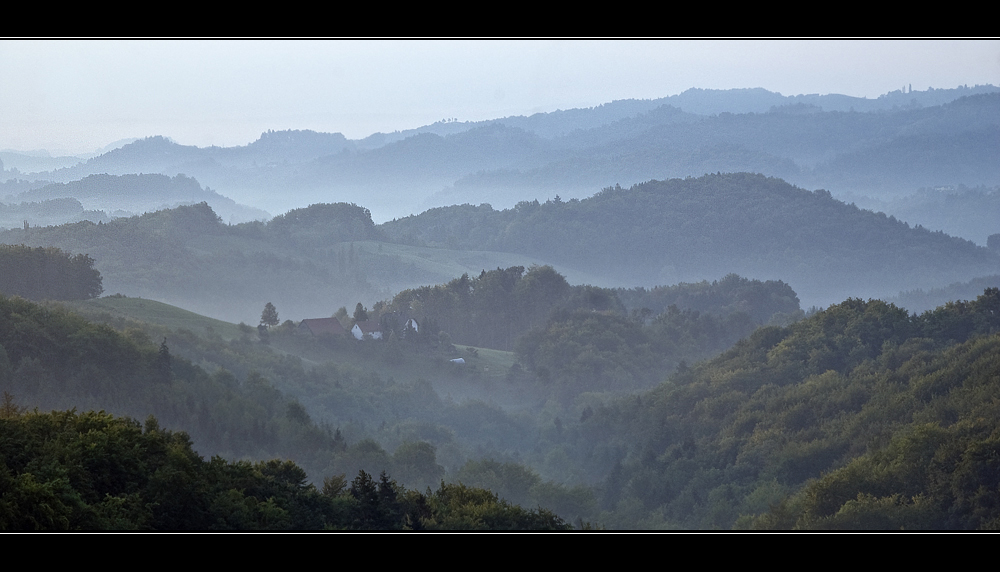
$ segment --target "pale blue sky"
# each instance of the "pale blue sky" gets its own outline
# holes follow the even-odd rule
[[[337,40],[105,41],[0,40],[0,149],[50,149],[87,153],[121,138],[166,135],[183,144],[234,146],[251,142],[268,129],[307,129],[340,133],[358,139],[374,132],[412,128],[446,118],[477,120],[596,105],[618,99],[665,97],[693,87],[719,89],[761,87],[787,95],[806,93],[835,93],[872,98],[910,84],[914,90],[990,83],[1000,86],[1000,40],[838,40],[808,41],[774,40],[615,41],[605,40],[425,41]]]

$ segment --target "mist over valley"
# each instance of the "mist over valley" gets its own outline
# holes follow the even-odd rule
[[[999,527],[1000,372],[1000,89],[988,83],[943,88],[899,89],[868,98],[834,93],[787,95],[765,89],[687,89],[665,97],[612,99],[599,104],[467,120],[453,117],[350,137],[302,119],[298,129],[269,129],[242,145],[192,145],[164,131],[115,132],[116,143],[82,154],[23,144],[0,155],[0,530],[574,530],[973,530]],[[496,101],[520,96],[513,85],[489,92]],[[438,49],[417,41],[414,51]]]

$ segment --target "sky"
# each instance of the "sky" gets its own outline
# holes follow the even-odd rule
[[[353,40],[1,40],[0,50],[0,150],[48,150],[54,154],[89,153],[119,140],[162,134],[184,145],[245,146],[268,130],[303,129],[341,133],[354,140],[375,133],[414,128],[444,119],[471,121],[598,105],[620,99],[653,99],[678,94],[690,88],[723,89],[760,87],[786,95],[835,93],[870,98],[911,85],[914,90],[1000,83],[1000,39],[972,40]]]

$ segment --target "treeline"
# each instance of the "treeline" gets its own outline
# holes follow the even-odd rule
[[[103,291],[101,274],[94,267],[94,260],[85,254],[72,255],[54,247],[37,247],[33,248],[23,245],[12,245],[0,244],[0,293],[10,296],[15,295],[34,300],[79,300],[92,298],[100,295]]]
[[[992,274],[964,282],[953,283],[945,287],[926,290],[919,289],[900,292],[897,296],[884,298],[886,301],[916,313],[922,313],[956,300],[973,300],[986,289],[1000,287],[1000,274]]]
[[[383,472],[377,480],[362,471],[348,484],[343,476],[326,479],[322,488],[309,484],[306,472],[291,461],[228,461],[216,456],[207,462],[195,452],[186,433],[163,430],[152,415],[144,423],[99,412],[23,412],[7,397],[0,410],[0,497],[0,531],[85,530],[566,530],[573,528],[545,509],[527,510],[501,500],[488,490],[443,484],[434,492],[422,493],[402,487]]]
[[[535,327],[545,329],[552,320],[564,321],[574,313],[599,313],[616,316],[641,326],[646,322],[668,313],[657,323],[679,325],[674,316],[682,312],[687,320],[698,320],[700,312],[716,317],[720,328],[730,316],[740,313],[748,325],[732,331],[727,338],[731,344],[758,325],[766,324],[775,317],[779,320],[793,320],[801,314],[797,294],[786,284],[779,281],[763,282],[730,275],[719,281],[654,288],[612,289],[583,285],[571,286],[562,275],[549,266],[515,267],[485,271],[472,279],[466,274],[445,284],[411,289],[399,293],[388,303],[379,303],[373,308],[375,316],[396,313],[429,318],[456,343],[511,351],[520,345],[519,339]],[[708,315],[699,317],[703,324],[710,320]],[[721,349],[714,343],[707,352]]]
[[[619,288],[614,291],[629,311],[648,309],[648,316],[658,316],[673,305],[682,310],[689,310],[721,316],[742,312],[746,313],[757,323],[762,325],[774,321],[795,319],[801,311],[798,296],[789,285],[781,281],[767,281],[753,280],[734,274],[730,274],[714,282],[684,283],[646,288],[640,287],[629,289]]]

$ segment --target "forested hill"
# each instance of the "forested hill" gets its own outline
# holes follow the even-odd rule
[[[388,239],[413,244],[528,254],[604,276],[622,286],[669,284],[685,281],[693,282],[733,272],[752,278],[784,280],[796,290],[805,305],[831,303],[849,296],[876,297],[916,288],[931,288],[996,272],[1000,260],[995,254],[968,241],[910,226],[903,222],[838,201],[825,191],[810,192],[776,179],[746,172],[642,183],[629,188],[613,187],[582,200],[519,203],[515,208],[499,211],[487,205],[445,207],[380,225]]]
[[[97,224],[87,221],[57,226],[0,231],[0,244],[56,247],[69,252],[89,255],[104,279],[104,291],[154,299],[227,321],[256,324],[267,301],[275,304],[283,320],[331,316],[339,306],[353,307],[357,302],[372,304],[404,289],[450,281],[465,273],[477,275],[486,268],[543,265],[545,260],[508,253],[449,251],[388,243],[366,208],[348,203],[316,204],[277,216],[270,221],[226,225],[206,202]]]
[[[0,531],[49,530],[431,529],[570,529],[562,519],[542,508],[524,509],[501,500],[490,491],[443,483],[432,444],[415,440],[399,445],[391,456],[369,437],[348,443],[340,430],[313,421],[302,404],[271,385],[275,378],[303,381],[341,393],[335,401],[348,406],[356,419],[369,404],[390,401],[343,394],[345,387],[392,388],[392,400],[415,392],[368,375],[355,385],[353,371],[332,365],[307,371],[298,359],[277,356],[245,339],[227,344],[220,338],[210,341],[183,329],[170,334],[174,347],[192,344],[200,348],[202,365],[213,358],[239,364],[250,355],[280,367],[270,369],[270,380],[254,369],[244,374],[213,366],[213,373],[171,352],[166,339],[158,346],[136,322],[123,334],[104,324],[95,324],[63,309],[0,296],[0,527]],[[357,471],[360,464],[372,472],[388,465],[411,482],[436,487],[437,493],[409,491],[383,471],[377,480]],[[130,419],[112,417],[104,411],[146,419],[144,426]],[[426,467],[435,478],[418,480],[417,474]],[[214,456],[207,462],[192,448],[196,442],[200,453]],[[51,408],[74,409],[64,412],[40,413]]]
[[[288,316],[332,315],[337,306],[375,296],[353,246],[340,241],[369,240],[378,235],[367,209],[352,204],[322,205],[291,211],[267,224],[260,222],[227,226],[206,202],[97,224],[86,221],[50,227],[0,231],[0,243],[53,246],[72,252],[90,255],[104,278],[105,291],[156,299],[234,322],[255,321],[265,303],[272,300]]]
[[[676,375],[655,390],[598,410],[581,424],[579,432],[594,439],[572,453],[582,458],[617,447],[622,461],[609,470],[603,487],[605,507],[625,518],[644,518],[645,526],[668,525],[702,529],[720,527],[855,529],[996,529],[1000,524],[1000,474],[997,470],[1000,381],[1000,291],[992,287],[973,302],[952,303],[919,316],[880,301],[848,300],[786,328],[762,328],[720,356]]]

